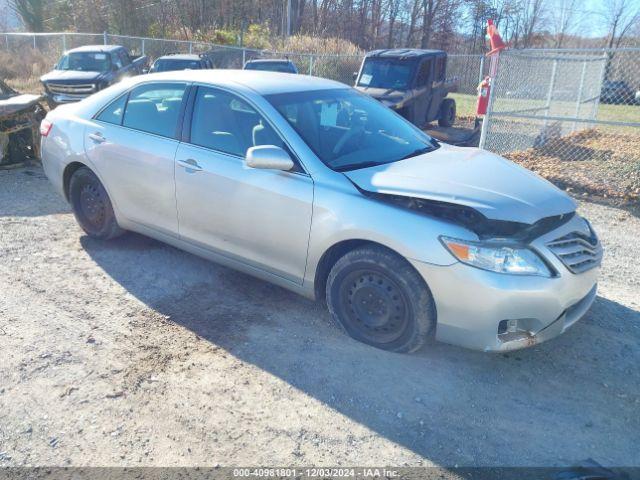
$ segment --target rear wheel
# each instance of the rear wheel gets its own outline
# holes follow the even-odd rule
[[[104,187],[96,175],[88,167],[80,167],[72,174],[69,185],[69,197],[76,220],[86,233],[91,237],[104,240],[114,238],[124,233],[117,223],[110,199]]]
[[[442,103],[440,109],[438,121],[439,126],[444,127],[450,127],[454,124],[456,116],[456,105],[454,99],[445,98]]]
[[[398,352],[410,352],[418,350],[427,340],[435,324],[435,308],[431,293],[424,281],[411,265],[403,258],[392,252],[380,247],[372,246],[359,248],[348,253],[336,262],[330,273],[327,281],[326,298],[330,313],[339,325],[353,338],[378,348]]]

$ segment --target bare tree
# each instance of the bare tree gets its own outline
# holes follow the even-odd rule
[[[9,6],[20,18],[23,24],[28,31],[37,32],[42,32],[44,29],[44,0],[11,0]]]
[[[389,11],[388,18],[388,31],[387,48],[391,48],[394,44],[394,29],[397,17],[399,13],[400,7],[400,0],[388,0],[388,7]]]
[[[618,48],[631,32],[640,22],[640,6],[637,1],[631,0],[610,0],[603,9],[601,13],[606,22],[608,31],[606,47],[611,48]]]
[[[422,0],[413,0],[412,4],[411,11],[409,18],[409,22],[408,31],[406,39],[406,46],[413,46],[415,42],[414,36],[416,32],[417,21],[421,14],[422,4]]]
[[[522,18],[521,29],[521,35],[522,47],[527,48],[531,47],[533,43],[534,35],[543,20],[544,10],[544,0],[524,0],[521,14]]]

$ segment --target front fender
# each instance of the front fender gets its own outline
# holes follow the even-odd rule
[[[307,268],[305,281],[313,282],[322,256],[334,245],[349,240],[361,240],[378,243],[394,251],[408,259],[441,266],[451,265],[458,262],[444,247],[439,240],[440,234],[460,238],[477,239],[476,235],[463,227],[443,220],[364,196],[353,187],[349,191],[317,186],[314,199],[313,217],[310,236]]]

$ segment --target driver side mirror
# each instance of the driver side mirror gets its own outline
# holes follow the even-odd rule
[[[358,72],[353,72],[353,79],[354,83],[356,81],[358,76]]]
[[[271,145],[264,145],[251,147],[246,151],[245,164],[247,167],[259,169],[269,169],[287,171],[294,169],[294,162],[286,151],[279,147]]]

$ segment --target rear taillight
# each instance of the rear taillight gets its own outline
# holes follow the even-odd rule
[[[54,124],[46,119],[43,119],[40,125],[39,131],[40,131],[41,136],[46,137],[47,137],[51,130]]]

